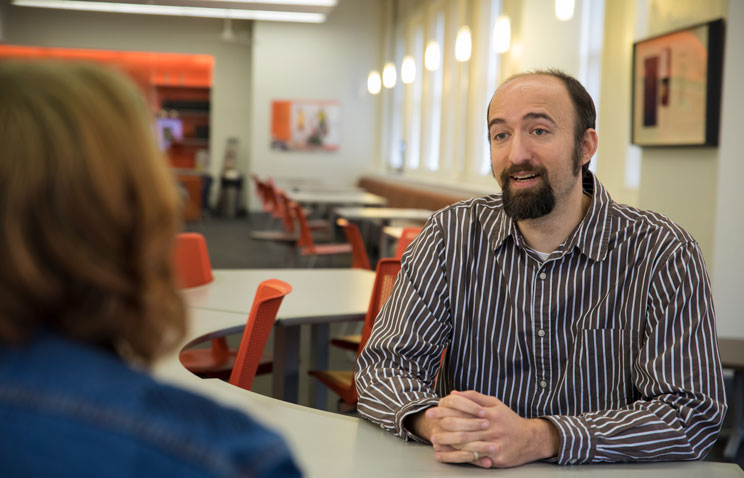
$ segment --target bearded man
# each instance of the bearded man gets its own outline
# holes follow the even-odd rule
[[[389,301],[376,320],[372,336],[357,362],[358,413],[402,438],[432,443],[438,461],[473,464],[482,467],[508,467],[542,459],[564,464],[621,461],[687,460],[704,459],[719,434],[726,407],[710,283],[698,243],[685,231],[662,215],[616,203],[587,167],[598,146],[593,100],[577,80],[555,69],[521,74],[506,80],[494,93],[487,111],[492,169],[503,193],[456,203],[435,213],[402,258],[402,268]]]

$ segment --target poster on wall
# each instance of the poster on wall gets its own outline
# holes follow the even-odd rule
[[[643,146],[715,146],[718,142],[723,50],[723,20],[717,20],[636,42],[633,49],[632,143]]]
[[[340,105],[338,101],[311,100],[273,100],[271,106],[271,148],[283,151],[338,151],[340,142]]]

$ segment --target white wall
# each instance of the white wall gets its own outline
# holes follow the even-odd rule
[[[254,36],[252,93],[253,103],[251,113],[253,128],[250,151],[251,159],[250,169],[261,177],[321,179],[333,183],[353,184],[359,175],[373,168],[379,153],[379,96],[369,95],[366,90],[366,79],[371,69],[380,69],[382,64],[381,35],[384,16],[384,4],[376,0],[341,0],[323,24],[291,24],[271,22],[256,22],[253,31]],[[337,152],[285,152],[271,149],[271,101],[275,99],[310,99],[339,101],[341,108],[341,142]]]
[[[227,138],[233,136],[239,138],[241,149],[238,156],[238,169],[248,172],[248,150],[250,134],[250,111],[251,47],[246,43],[225,43],[220,38],[223,26],[223,20],[179,17],[68,11],[37,8],[20,7],[4,4],[0,18],[4,18],[4,40],[6,44],[159,52],[211,54],[215,59],[211,104],[210,145],[211,165],[210,170],[215,177],[219,175]],[[250,39],[251,22],[233,22],[233,27],[237,35]],[[213,187],[213,196],[217,188]]]
[[[744,215],[741,210],[744,205],[744,162],[741,155],[744,150],[744,136],[741,124],[741,114],[744,109],[744,94],[741,87],[741,80],[744,76],[744,56],[741,51],[744,44],[744,1],[730,0],[726,28],[723,88],[723,97],[716,197],[716,204],[714,233],[713,276],[714,296],[718,320],[719,336],[744,337],[744,318],[742,314],[742,297],[744,293],[744,248],[742,241],[744,237]]]

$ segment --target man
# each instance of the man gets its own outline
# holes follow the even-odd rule
[[[563,464],[615,461],[703,459],[715,441],[726,409],[709,280],[699,246],[690,235],[661,215],[615,203],[587,166],[598,145],[593,101],[578,80],[551,69],[515,76],[498,87],[488,108],[488,123],[493,173],[503,193],[461,202],[436,212],[406,254],[392,296],[377,319],[371,339],[359,358],[356,375],[360,414],[402,438],[430,442],[441,462],[469,462],[482,467],[510,467],[545,458]]]

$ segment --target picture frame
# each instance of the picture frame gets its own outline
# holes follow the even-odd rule
[[[724,23],[723,18],[709,22],[695,25],[633,43],[633,61],[631,123],[631,143],[642,146],[718,146],[719,136],[724,36]]]

